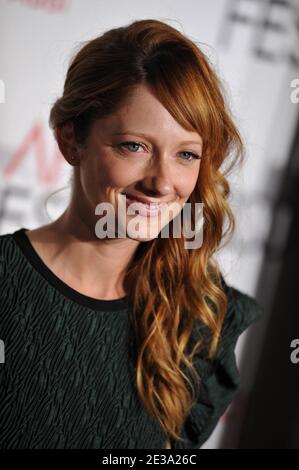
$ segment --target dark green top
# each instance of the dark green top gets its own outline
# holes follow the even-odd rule
[[[48,448],[125,449],[163,449],[167,436],[157,421],[150,416],[138,394],[134,379],[136,353],[130,320],[131,303],[129,297],[115,300],[98,300],[79,293],[63,282],[46,266],[33,247],[25,232],[25,227],[0,237],[0,337],[5,347],[5,360],[0,365],[0,448],[44,449]],[[182,437],[188,438],[186,442],[172,441],[172,449],[200,448],[210,435],[241,384],[234,350],[239,335],[262,314],[262,309],[253,298],[225,284],[230,302],[222,331],[222,338],[217,356],[213,362],[208,362],[197,355],[194,363],[202,379],[201,391],[185,423]]]

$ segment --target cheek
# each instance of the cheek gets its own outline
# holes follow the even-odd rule
[[[96,161],[93,165],[87,165],[89,166],[81,169],[81,176],[87,184],[97,190],[95,192],[101,192],[110,187],[117,188],[126,186],[130,180],[130,176],[132,172],[130,172],[128,166],[121,162],[113,161],[113,163],[105,161],[105,158],[100,161]]]
[[[106,164],[102,162],[98,167],[98,175],[99,183],[104,187],[123,188],[133,183],[138,180],[140,176],[134,165],[128,165],[128,163],[124,161],[114,159],[113,163]]]
[[[184,180],[181,180],[178,186],[179,193],[182,199],[183,198],[189,198],[190,195],[193,191],[196,185],[198,178],[198,174],[196,177],[192,177],[184,178]]]

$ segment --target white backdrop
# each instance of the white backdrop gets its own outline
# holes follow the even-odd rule
[[[118,1],[87,0],[0,0],[0,234],[10,232],[20,227],[35,228],[57,218],[67,205],[69,193],[66,189],[51,197],[47,205],[49,218],[43,207],[48,194],[67,185],[70,169],[60,154],[48,125],[49,107],[61,93],[69,59],[81,43],[103,33],[107,29],[126,24],[136,19],[155,18],[169,23],[197,42],[212,61],[225,85],[235,119],[245,139],[247,154],[245,166],[231,178],[232,192],[231,202],[237,219],[237,231],[232,241],[218,256],[226,278],[231,284],[249,294],[254,294],[263,253],[263,243],[268,233],[271,211],[271,204],[292,141],[299,105],[290,99],[292,80],[299,78],[298,35],[296,24],[299,19],[299,0],[276,2],[245,0],[186,0]],[[225,430],[226,414],[220,421],[216,429],[203,448],[217,448],[221,435]],[[254,371],[247,371],[241,390],[243,400],[248,395]],[[237,344],[237,359],[240,360],[245,332]]]

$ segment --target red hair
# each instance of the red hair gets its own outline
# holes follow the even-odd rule
[[[67,72],[62,97],[55,102],[50,112],[50,125],[55,131],[68,122],[73,122],[77,142],[84,144],[94,120],[105,116],[117,110],[123,100],[139,84],[146,84],[179,124],[188,130],[198,132],[203,140],[203,156],[197,183],[188,203],[200,202],[204,204],[203,242],[200,248],[188,250],[184,247],[185,239],[183,233],[180,238],[171,238],[172,222],[170,222],[170,237],[166,239],[158,237],[148,242],[142,242],[127,271],[126,286],[133,300],[132,319],[136,344],[136,381],[138,390],[147,409],[159,422],[169,436],[178,439],[193,402],[197,398],[200,378],[192,363],[193,354],[200,352],[210,359],[216,354],[222,325],[227,309],[227,297],[221,283],[221,273],[213,256],[219,248],[223,238],[233,232],[235,223],[233,214],[228,203],[230,189],[226,176],[231,169],[243,155],[243,143],[231,116],[222,85],[211,65],[199,46],[170,25],[158,20],[148,19],[133,22],[129,25],[112,29],[86,43],[74,56]],[[196,340],[191,348],[192,338]]]

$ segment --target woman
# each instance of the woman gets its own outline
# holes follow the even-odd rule
[[[209,436],[234,396],[240,382],[234,350],[238,336],[261,315],[261,308],[253,298],[227,285],[213,257],[225,235],[233,233],[234,218],[228,203],[229,185],[225,175],[242,156],[242,141],[230,115],[219,80],[199,47],[177,30],[161,21],[151,19],[138,21],[109,31],[85,44],[72,60],[67,73],[62,97],[55,102],[50,112],[50,123],[63,156],[73,168],[71,197],[68,207],[56,221],[33,230],[23,228],[1,236],[1,337],[5,345],[5,363],[1,370],[0,421],[4,424],[0,441],[3,448],[199,448]],[[187,205],[191,206],[191,225],[198,221],[195,203],[204,206],[204,221],[200,246],[185,247],[188,236],[182,224],[180,236],[173,236],[178,220]],[[169,236],[161,236],[167,227]],[[229,227],[223,230],[226,219]]]

